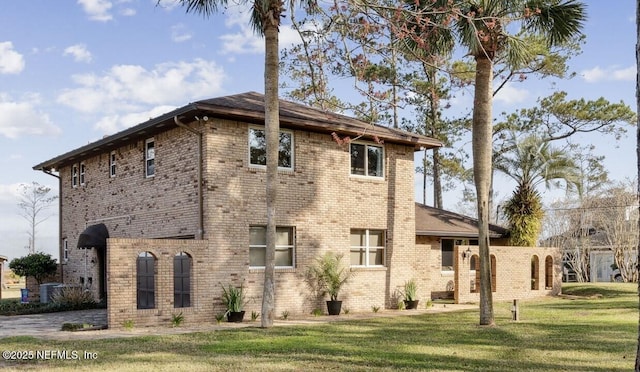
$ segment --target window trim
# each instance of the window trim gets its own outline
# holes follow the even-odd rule
[[[350,240],[354,230],[361,230],[365,232],[365,246],[352,246],[349,240],[349,251],[350,255],[356,248],[359,252],[363,247],[365,250],[365,265],[355,265],[351,263],[351,259],[349,259],[350,267],[355,268],[379,268],[386,267],[387,239],[387,231],[384,229],[374,229],[356,228],[352,228],[349,232],[349,238]],[[369,236],[372,231],[378,232],[382,232],[383,236],[383,246],[373,247],[369,246]],[[383,261],[382,265],[370,264],[369,259],[372,249],[380,250],[382,247],[382,255]]]
[[[283,251],[291,250],[292,264],[291,266],[275,266],[276,269],[292,269],[296,267],[296,230],[295,226],[276,226],[276,229],[281,228],[285,228],[290,229],[293,245],[276,245],[275,250],[278,251],[278,250]],[[249,255],[252,248],[264,248],[266,252],[266,225],[249,225],[249,232],[253,228],[265,228],[265,245],[259,244],[261,245],[256,244],[252,245],[250,241],[249,246]],[[252,266],[249,260],[249,269],[265,269],[265,265],[259,266]]]
[[[79,168],[79,182],[80,186],[85,186],[86,184],[86,164],[83,162],[81,162]]]
[[[77,164],[73,164],[71,170],[71,181],[73,189],[78,187],[78,174],[79,176],[78,170],[78,166]]]
[[[349,173],[350,177],[356,177],[374,179],[385,179],[386,163],[385,165],[386,157],[386,152],[384,144],[377,144],[369,142],[361,141],[354,141],[349,143]],[[365,162],[364,167],[365,175],[353,173],[352,159],[352,145],[361,145],[365,147],[364,153],[368,155],[364,157]],[[374,175],[369,175],[369,165],[368,148],[373,147],[379,148],[383,151],[381,155],[382,159],[381,165],[382,167],[380,176]]]
[[[116,175],[116,167],[117,163],[116,156],[116,151],[111,151],[109,157],[109,174],[110,178],[114,178]]]
[[[69,239],[65,238],[63,240],[63,262],[68,262],[69,260],[68,240]]]
[[[144,162],[145,174],[145,178],[150,178],[155,177],[156,172],[155,161],[155,155],[156,149],[154,136],[145,140],[144,151]],[[153,144],[153,156],[149,158],[149,144]],[[150,169],[149,163],[151,160],[153,163],[153,173],[149,175],[149,167]]]
[[[291,167],[282,167],[278,164],[278,170],[285,171],[294,171],[295,167],[295,140],[294,131],[292,130],[280,128],[279,135],[286,133],[290,135],[291,140],[290,161]],[[266,165],[251,163],[251,130],[257,130],[265,132],[265,128],[260,126],[250,125],[248,129],[247,135],[248,153],[247,152],[248,159],[248,163],[250,168],[266,169]],[[266,150],[266,143],[265,145],[265,152]]]

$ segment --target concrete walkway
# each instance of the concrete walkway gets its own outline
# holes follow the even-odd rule
[[[44,339],[65,340],[100,339],[138,336],[193,333],[245,327],[260,327],[259,320],[254,322],[245,320],[241,323],[231,323],[223,322],[217,325],[214,318],[210,324],[185,325],[178,327],[135,327],[131,330],[117,329],[106,329],[71,332],[61,330],[63,323],[83,323],[101,326],[107,326],[107,315],[105,309],[97,309],[43,314],[10,316],[0,316],[0,338],[15,336],[31,336]],[[411,316],[422,314],[478,309],[478,305],[436,304],[428,309],[404,310],[381,310],[377,313],[370,312],[343,314],[339,316],[293,316],[286,320],[274,320],[274,326],[309,325],[333,322],[384,317]]]

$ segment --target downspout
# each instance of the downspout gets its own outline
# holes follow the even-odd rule
[[[204,231],[204,220],[203,197],[203,136],[202,132],[196,130],[181,122],[176,115],[174,119],[175,124],[197,135],[197,140],[198,152],[197,159],[198,165],[197,169],[198,191],[198,229],[194,237],[198,240],[202,240]],[[198,121],[201,125],[201,120],[197,118]]]
[[[42,172],[58,179],[59,189],[59,200],[58,207],[59,221],[58,225],[59,235],[58,243],[59,245],[59,249],[60,265],[62,265],[62,261],[64,256],[62,242],[61,238],[62,236],[62,225],[61,221],[62,217],[62,200],[61,196],[62,192],[62,185],[61,176],[53,174],[51,170],[42,168]],[[64,284],[64,270],[62,270],[62,266],[60,266],[60,281]]]

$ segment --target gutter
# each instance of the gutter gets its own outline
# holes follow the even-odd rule
[[[179,120],[177,115],[173,117],[175,124],[189,131],[197,136],[197,145],[198,149],[197,160],[198,164],[197,171],[198,193],[198,228],[194,237],[198,240],[202,240],[204,232],[204,219],[203,196],[203,136],[202,132],[195,130]],[[201,118],[195,117],[201,125],[202,123]],[[206,116],[204,121],[207,121]]]
[[[63,249],[61,237],[62,237],[62,225],[61,221],[62,217],[62,200],[61,196],[62,192],[62,181],[60,176],[52,173],[53,172],[49,169],[42,168],[42,172],[58,179],[59,192],[58,201],[59,199],[58,208],[59,221],[58,226],[58,234],[59,254],[60,276],[60,282],[64,283],[64,271],[62,268],[64,254]]]

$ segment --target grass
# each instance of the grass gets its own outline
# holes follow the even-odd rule
[[[76,350],[80,360],[44,360],[15,363],[0,360],[0,367],[29,368],[45,368],[49,370],[125,370],[132,371],[155,370],[223,371],[230,370],[311,370],[384,371],[407,370],[466,371],[470,370],[499,371],[525,370],[530,371],[620,371],[633,370],[638,332],[638,300],[636,284],[608,283],[595,285],[570,284],[563,291],[573,296],[520,302],[520,322],[511,321],[510,302],[495,303],[496,327],[478,327],[478,310],[447,313],[430,313],[389,318],[377,317],[316,325],[276,327],[265,330],[256,327],[201,333],[97,340],[51,341],[25,337],[13,337],[0,340],[0,350]],[[83,351],[98,353],[95,360],[83,360]]]

